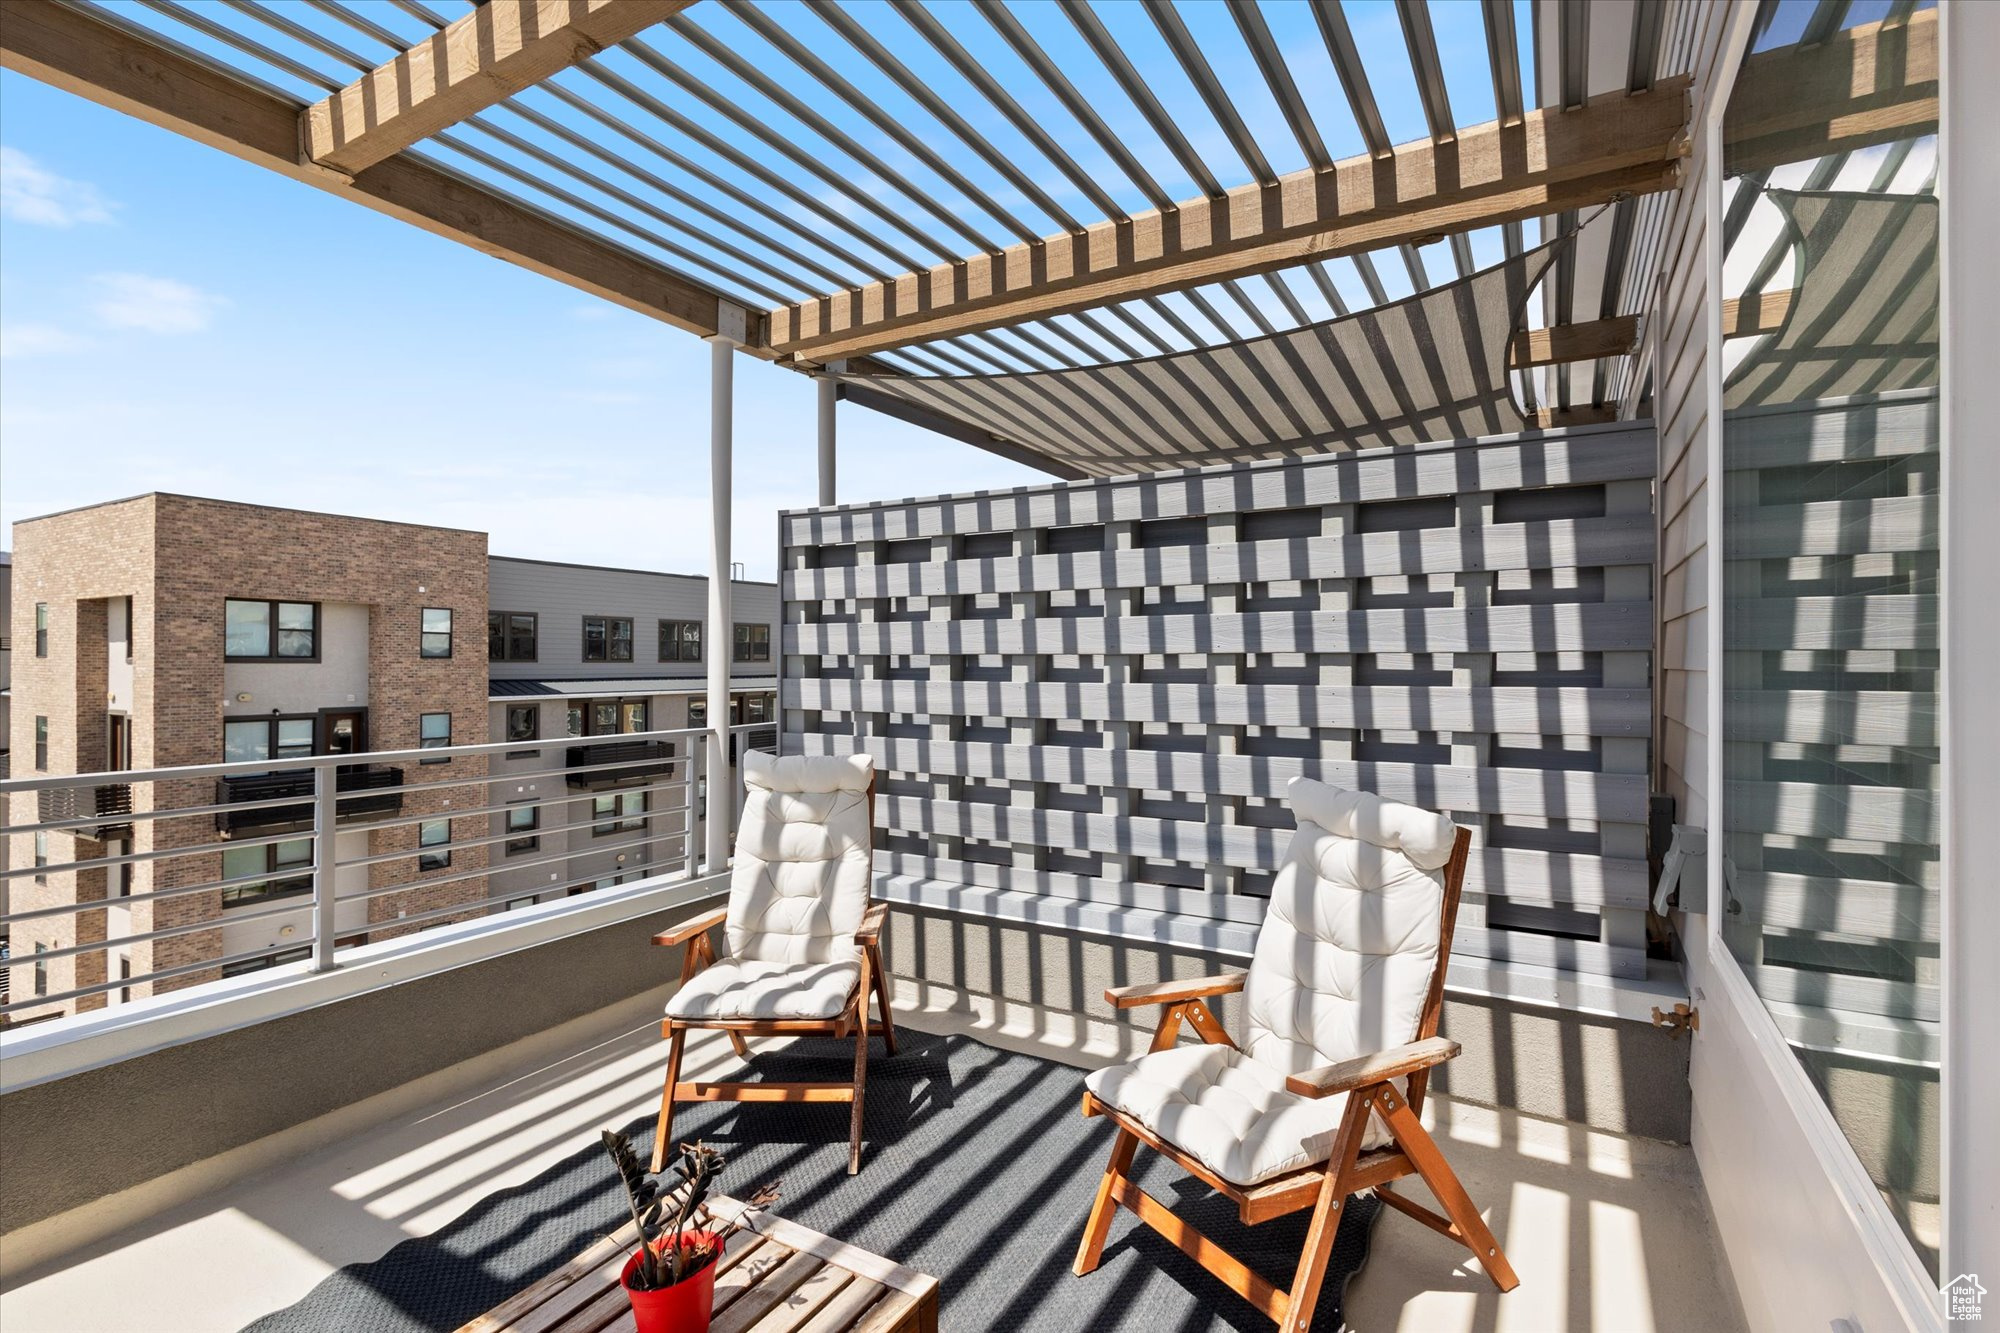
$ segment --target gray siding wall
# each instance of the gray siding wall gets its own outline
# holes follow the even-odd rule
[[[599,568],[494,556],[489,561],[489,610],[534,613],[539,617],[537,662],[493,662],[491,676],[501,679],[540,678],[546,679],[681,676],[699,678],[705,675],[705,664],[658,661],[658,622],[663,619],[706,620],[708,583],[704,577]],[[634,659],[630,664],[582,661],[582,618],[587,615],[630,617],[634,623]],[[740,622],[760,621],[772,626],[773,663],[734,664],[734,675],[767,676],[775,671],[778,593],[774,584],[738,581],[732,584],[733,619]],[[728,650],[729,634],[707,634],[703,651]]]
[[[1451,812],[1475,833],[1458,952],[1616,977],[1644,976],[1655,433],[1649,423],[786,514],[781,520],[786,657],[781,696],[786,751],[870,750],[879,763],[877,866],[887,898],[956,907],[998,890],[1049,905],[1041,920],[1117,918],[1124,928],[1247,948],[1293,822],[1282,801],[1286,780],[1299,773]]]

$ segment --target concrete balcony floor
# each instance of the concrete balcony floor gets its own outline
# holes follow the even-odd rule
[[[32,1243],[43,1255],[0,1290],[0,1327],[11,1333],[129,1333],[136,1317],[157,1333],[232,1329],[299,1298],[342,1264],[375,1259],[403,1239],[428,1234],[494,1191],[526,1181],[589,1142],[600,1127],[625,1123],[657,1106],[665,1053],[650,996],[502,1050],[208,1164],[38,1228]],[[1406,1218],[1386,1213],[1376,1227],[1370,1259],[1347,1293],[1351,1329],[1448,1333],[1475,1330],[1731,1333],[1743,1327],[1689,1149],[1434,1097],[1425,1115],[1474,1199],[1481,1204],[1523,1280],[1516,1292],[1499,1296],[1463,1250]],[[726,1077],[738,1062],[718,1033],[691,1044],[686,1078]],[[902,1022],[925,1030],[991,1036],[909,994]],[[121,1219],[158,1206],[169,1191],[182,1197],[134,1224]]]

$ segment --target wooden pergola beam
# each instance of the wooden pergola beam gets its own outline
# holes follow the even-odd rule
[[[1632,314],[1574,324],[1557,325],[1516,333],[1511,346],[1510,364],[1516,368],[1577,362],[1622,355],[1632,351],[1638,339],[1639,316]]]
[[[686,9],[696,0],[491,0],[306,110],[300,118],[300,141],[309,160],[354,175],[389,159],[400,151]]]
[[[1380,158],[1364,156],[1233,190],[1221,199],[1198,198],[1116,223],[1107,222],[770,311],[771,350],[778,356],[823,361],[1095,306],[1402,243],[1422,244],[1454,232],[1573,209],[1676,185],[1686,147],[1689,82],[1683,77],[1663,81],[1649,92],[1602,94],[1575,111],[1537,110],[1511,126],[1494,122],[1462,130],[1454,141],[1413,141]]]
[[[1936,9],[1916,11],[1899,24],[1886,21],[1844,29],[1816,47],[1785,46],[1747,57],[1725,115],[1723,135],[1729,171],[1762,169],[1935,132],[1938,119],[1939,68]]]
[[[620,246],[589,235],[544,213],[494,195],[473,182],[404,157],[392,157],[349,178],[300,161],[299,105],[226,75],[206,62],[115,21],[44,0],[12,0],[0,25],[0,65],[336,194],[668,324],[706,337],[717,333],[720,294]],[[751,311],[751,350],[758,345],[761,316]]]
[[[1784,290],[1760,293],[1724,300],[1722,311],[1722,335],[1727,338],[1776,332],[1782,328],[1788,315],[1796,294],[1794,290]]]

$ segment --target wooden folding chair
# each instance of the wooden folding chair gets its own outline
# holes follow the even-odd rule
[[[1468,1247],[1503,1293],[1519,1283],[1503,1252],[1419,1119],[1429,1069],[1458,1054],[1458,1043],[1435,1036],[1470,835],[1442,816],[1297,778],[1288,792],[1298,823],[1247,973],[1111,989],[1105,996],[1114,1007],[1167,1006],[1147,1055],[1088,1077],[1082,1113],[1107,1116],[1119,1129],[1073,1267],[1079,1277],[1097,1268],[1116,1208],[1124,1206],[1285,1329],[1309,1328],[1346,1198],[1372,1188],[1384,1203]],[[1235,1202],[1246,1226],[1311,1207],[1313,1215],[1292,1285],[1283,1291],[1204,1237],[1131,1180],[1128,1169],[1142,1142]],[[1245,992],[1250,1040],[1239,1048],[1205,1001]],[[1388,1188],[1411,1174],[1421,1176],[1445,1211],[1441,1215]],[[1176,1045],[1183,1020],[1200,1042]]]
[[[742,765],[747,794],[739,825],[728,902],[652,937],[655,945],[685,945],[680,988],[669,1002],[662,1030],[669,1052],[652,1167],[660,1171],[668,1151],[676,1101],[852,1102],[849,1174],[859,1171],[872,992],[877,1001],[887,1055],[896,1051],[887,973],[880,958],[879,935],[889,905],[871,901],[874,788],[871,756],[773,756],[751,751]],[[686,1035],[692,1029],[725,1030],[739,1057],[750,1058],[746,1036],[811,1034],[856,1040],[851,1083],[687,1082],[679,1080]],[[730,957],[717,959],[708,933],[723,925]]]

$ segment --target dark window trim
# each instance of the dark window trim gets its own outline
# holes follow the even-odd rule
[[[505,704],[503,711],[503,739],[511,742],[517,740],[512,734],[512,716],[517,710],[526,712],[533,722],[532,732],[529,736],[518,738],[521,744],[540,740],[539,722],[541,706],[537,703],[523,704]],[[506,759],[538,758],[541,752],[538,748],[505,752]]]
[[[539,628],[538,613],[532,613],[498,610],[489,610],[489,661],[538,662],[539,642]],[[523,655],[513,655],[511,648],[512,638],[510,621],[516,618],[526,618],[530,623],[530,633],[533,643],[533,651]],[[496,655],[492,652],[494,628],[497,620],[498,624],[501,653]]]
[[[225,978],[305,960],[311,957],[312,947],[308,945],[296,949],[280,951],[265,955],[223,964],[221,971]]]
[[[511,834],[520,833],[526,836],[508,839],[504,845],[505,854],[509,856],[533,852],[539,849],[540,809],[536,804],[525,802],[512,803],[503,818],[503,832]],[[531,822],[517,829],[511,822],[516,809],[526,814]]]
[[[641,732],[653,729],[653,714],[651,696],[637,696],[603,696],[572,702],[581,704],[583,710],[585,731],[581,734],[589,736],[604,736],[638,734],[624,730],[625,710],[635,704],[646,711],[646,722]],[[596,730],[596,711],[599,706],[609,704],[615,710],[616,724],[611,731]]]
[[[309,868],[281,867],[277,861],[277,852],[282,843],[270,843],[259,849],[237,849],[239,850],[263,850],[265,880],[231,886],[220,891],[222,906],[225,912],[231,908],[312,895],[312,873]],[[271,888],[272,881],[278,882],[281,887]],[[310,839],[290,839],[292,843]]]
[[[322,730],[319,713],[285,714],[280,713],[243,716],[223,716],[222,761],[227,762],[227,729],[232,725],[262,723],[267,727],[267,761],[275,765],[290,762],[322,753]],[[305,756],[280,756],[277,752],[277,736],[278,724],[285,721],[307,721],[313,724],[311,748]]]
[[[49,949],[47,943],[38,941],[34,947],[34,991],[36,996],[46,995],[48,991],[48,961],[41,956]]]
[[[703,621],[686,619],[661,619],[658,623],[659,644],[658,649],[658,660],[663,663],[670,662],[682,663],[701,662],[704,646]],[[694,630],[691,646],[677,633],[672,642],[675,655],[669,656],[669,627],[677,631],[690,627]],[[687,649],[692,646],[692,655],[688,655]]]
[[[771,661],[770,625],[765,622],[734,622],[732,637],[732,663],[767,663]],[[755,633],[758,629],[764,633],[760,644]],[[753,631],[748,635],[742,631]]]
[[[48,772],[48,718],[44,715],[34,715],[33,727],[34,767],[36,772]]]
[[[225,633],[224,660],[228,662],[318,663],[322,660],[323,611],[321,602],[294,598],[266,598],[226,596],[223,621]],[[227,647],[227,606],[229,602],[262,603],[269,609],[270,652],[263,655],[237,655],[229,653]],[[276,652],[279,636],[278,607],[282,605],[306,605],[312,608],[312,633],[313,652],[306,656],[281,655]]]
[[[33,848],[34,882],[38,885],[46,885],[48,881],[46,870],[48,863],[48,834],[46,830],[36,830],[33,839]]]
[[[48,658],[49,634],[49,604],[45,602],[36,602],[35,607],[34,641],[35,645],[34,655],[38,658]]]
[[[451,840],[450,817],[426,821],[418,825],[417,872],[423,873],[450,868],[451,862]],[[424,841],[427,831],[435,825],[444,826],[444,841],[440,843],[428,843]],[[442,852],[424,850],[438,847],[445,848]]]
[[[135,629],[134,596],[127,595],[122,598],[124,610],[125,632],[125,662],[129,664],[134,662],[134,646],[136,635]],[[314,641],[317,647],[317,635]]]
[[[592,798],[592,838],[598,838],[644,831],[651,812],[650,791],[603,793]],[[640,809],[637,815],[624,814],[620,808],[624,798],[635,795],[640,798]],[[598,815],[596,808],[597,801],[609,800],[614,803],[610,815]]]
[[[418,749],[449,748],[453,743],[454,726],[452,713],[448,711],[430,711],[419,714]],[[443,716],[446,720],[446,728],[444,738],[440,741],[429,740],[423,736],[423,722],[426,717]],[[445,764],[450,762],[450,755],[432,758],[425,758],[418,761],[423,765]]]
[[[580,633],[581,661],[611,664],[630,663],[634,661],[634,622],[632,617],[597,614],[581,616]],[[605,655],[600,657],[590,657],[588,626],[591,621],[600,621],[604,623],[604,635]],[[623,624],[626,628],[624,639],[626,654],[622,657],[613,656],[612,651],[615,640],[611,628],[614,624]]]
[[[452,607],[420,607],[419,624],[419,657],[423,660],[445,660],[453,657],[455,648],[455,615]],[[447,628],[441,632],[424,629],[424,617],[432,612],[439,612],[445,616]],[[441,634],[445,642],[443,652],[431,652],[428,640]]]

